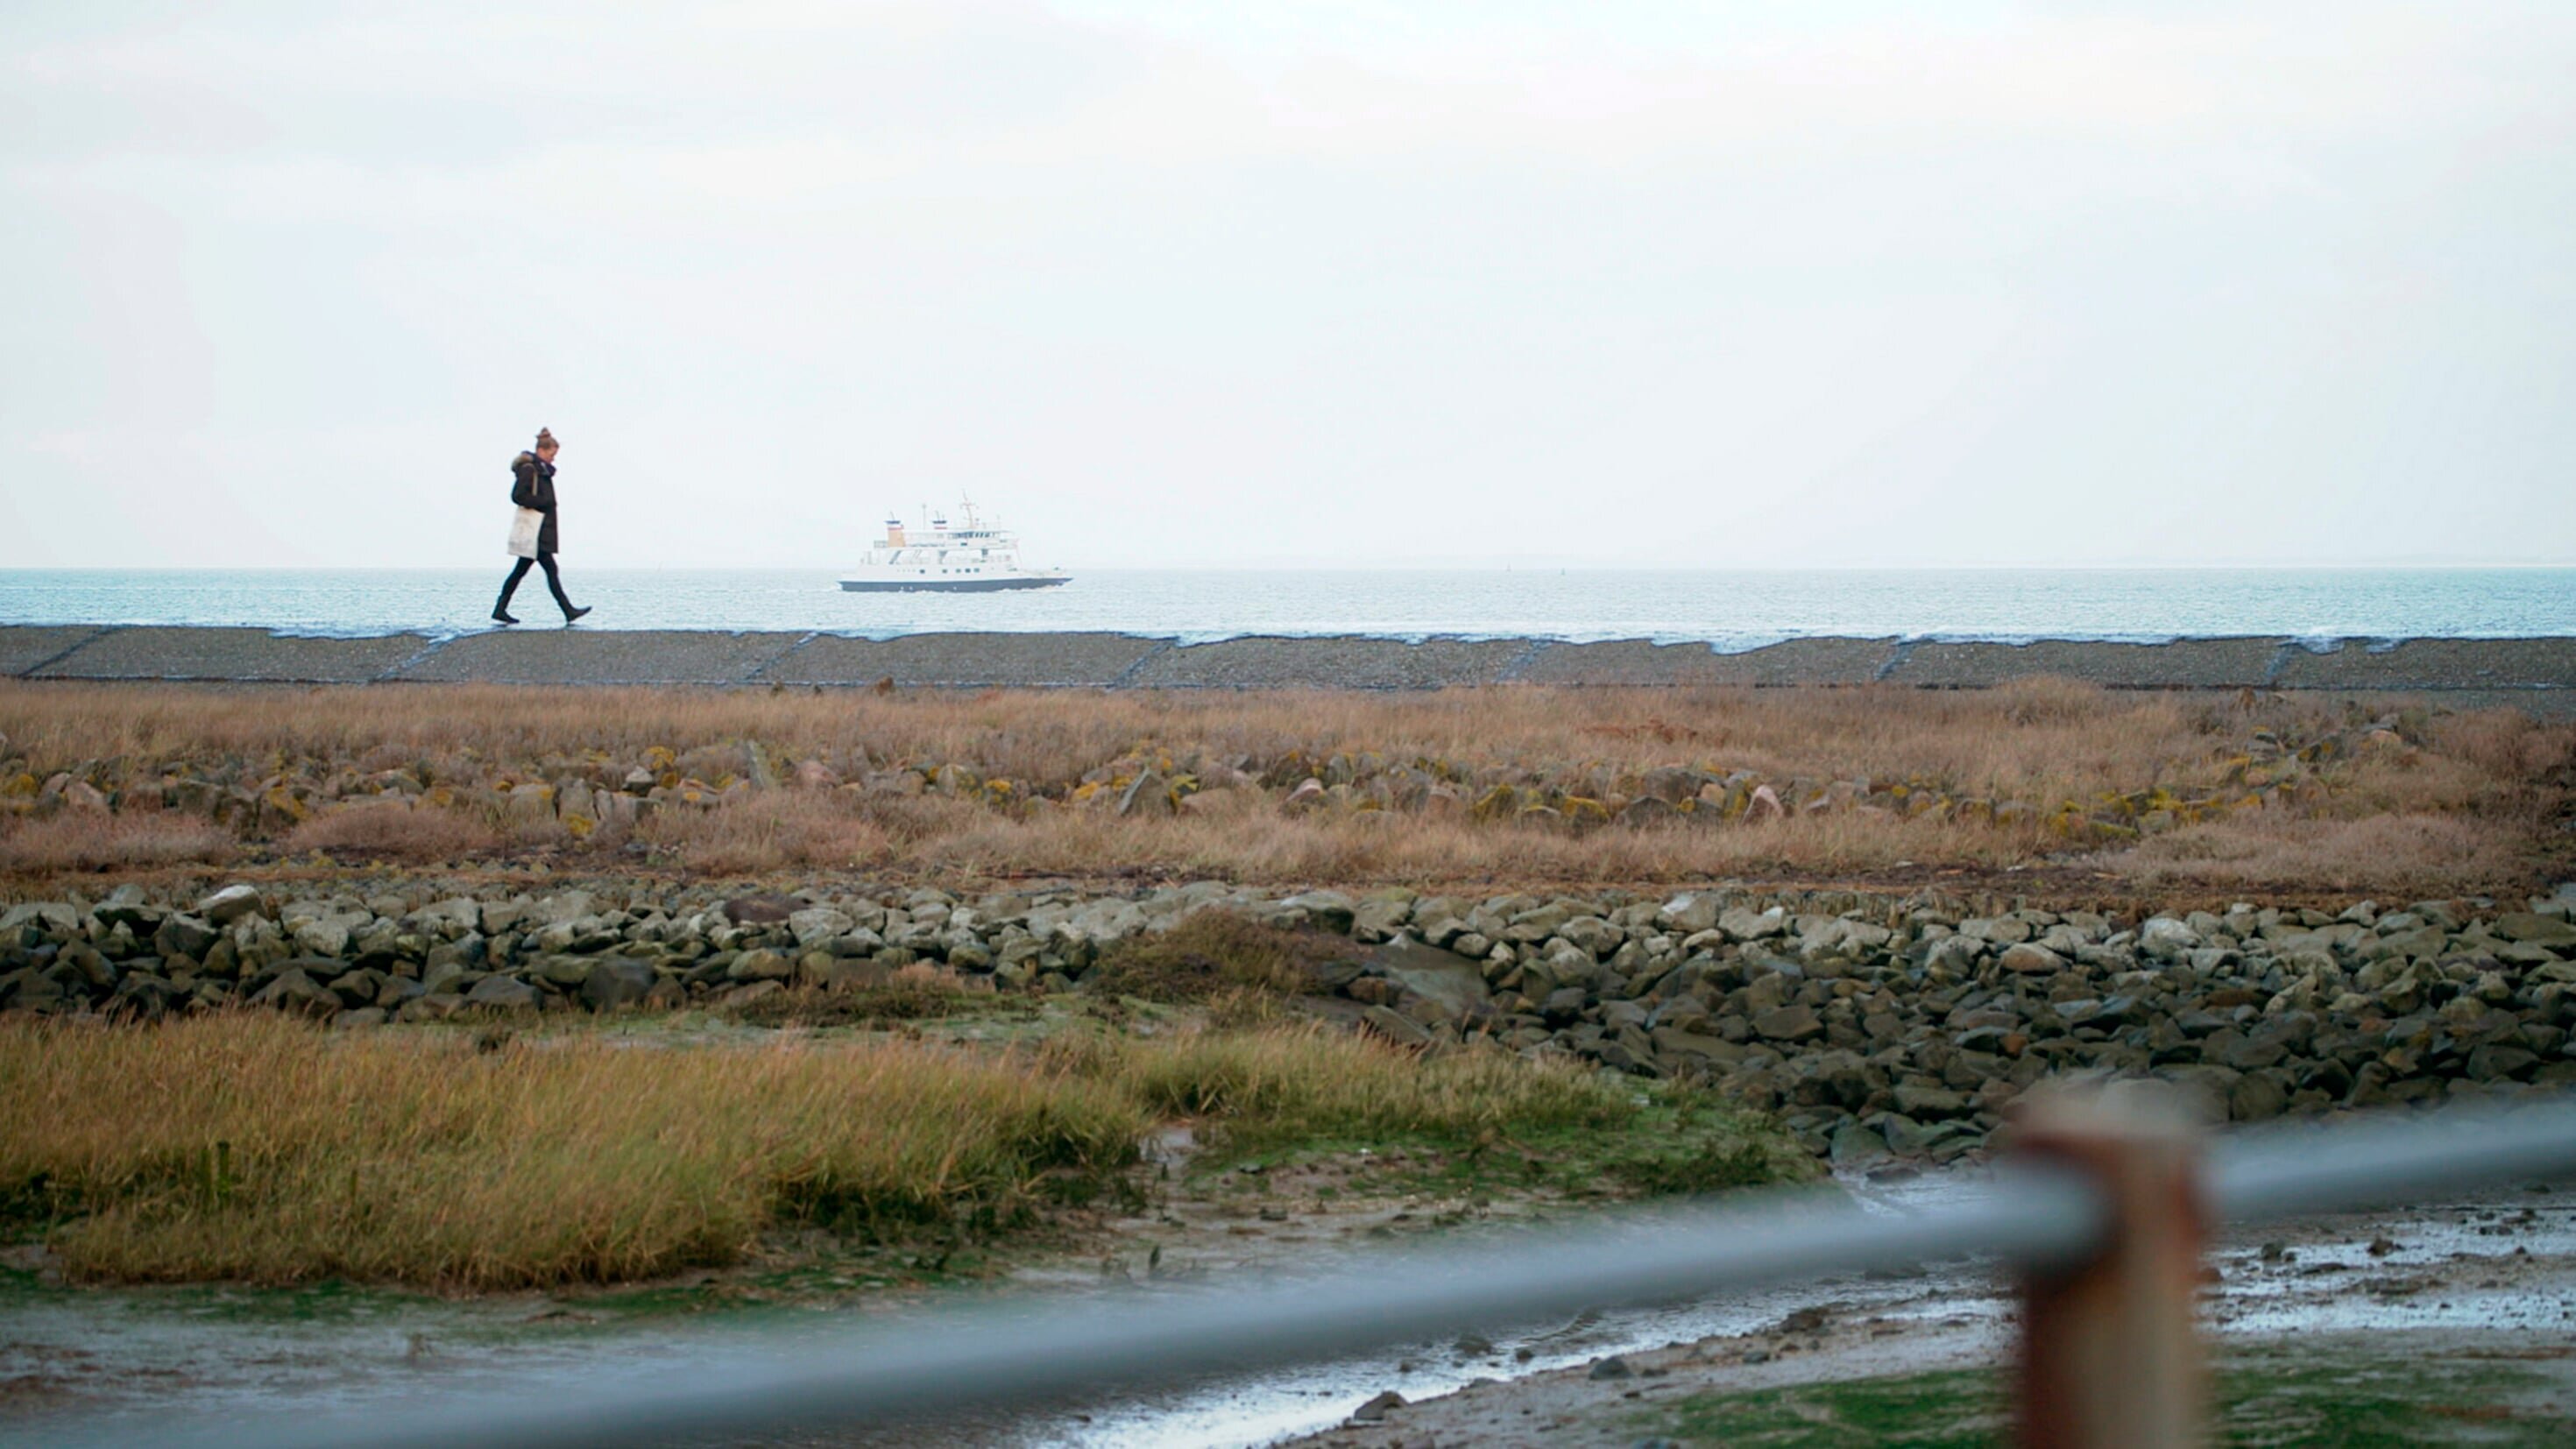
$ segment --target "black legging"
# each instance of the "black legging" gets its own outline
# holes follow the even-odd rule
[[[505,581],[495,612],[506,612],[517,587],[527,574],[532,563],[542,566],[549,590],[560,608],[569,616],[573,611],[573,607],[564,593],[554,555],[550,552],[539,552],[534,559],[519,558]]]

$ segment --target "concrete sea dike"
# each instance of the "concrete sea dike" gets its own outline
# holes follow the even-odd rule
[[[2251,906],[2141,919],[1921,895],[1901,900],[1842,892],[1436,896],[1404,890],[1274,892],[1199,881],[1124,894],[1044,886],[979,895],[855,884],[756,897],[665,883],[599,883],[544,893],[457,895],[416,883],[359,894],[245,885],[176,898],[121,885],[102,898],[27,901],[0,912],[0,1012],[152,1019],[249,1003],[360,1029],[395,1021],[696,1008],[736,1011],[796,989],[852,993],[927,970],[959,990],[1046,994],[1084,991],[1102,959],[1212,908],[1322,936],[1309,986],[1321,1011],[1406,1046],[1438,1052],[1473,1042],[1640,1076],[1702,1079],[1778,1119],[1815,1153],[1855,1166],[1888,1157],[1945,1161],[1982,1149],[2010,1100],[2039,1078],[2078,1073],[2164,1078],[2199,1094],[2212,1115],[2241,1121],[2576,1083],[2576,885],[2528,901],[2442,900],[2326,911]]]
[[[2046,674],[2126,689],[2442,692],[2467,705],[2513,703],[2554,715],[2576,712],[2576,638],[2297,641],[2271,637],[2199,639],[2160,644],[2048,641],[2021,644],[1832,638],[1801,639],[1731,654],[1688,643],[1251,636],[1204,644],[1118,633],[929,633],[878,641],[824,633],[525,629],[439,637],[414,633],[350,639],[286,636],[255,629],[142,626],[0,626],[0,678],[271,683],[454,683],[838,687],[1232,689],[1321,688],[1396,690],[1512,684],[1657,687],[1899,684],[1930,688],[1978,688]]]

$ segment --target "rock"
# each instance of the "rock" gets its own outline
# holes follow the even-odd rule
[[[786,981],[794,975],[795,965],[784,953],[766,949],[755,949],[740,953],[726,973],[729,979],[736,981]]]
[[[597,900],[590,891],[573,890],[546,897],[529,906],[525,920],[539,926],[566,925],[599,915]]]
[[[317,957],[340,957],[348,951],[353,928],[369,923],[373,918],[355,913],[342,913],[298,922],[291,931],[291,939],[300,951]]]
[[[1897,1111],[1918,1120],[1951,1118],[1965,1115],[1972,1110],[1972,1103],[1965,1095],[1945,1088],[1913,1084],[1900,1084],[1892,1090]]]
[[[736,1009],[784,992],[787,988],[784,982],[777,980],[758,980],[744,983],[731,987],[716,997],[714,1003],[719,1008]]]
[[[250,998],[252,1003],[321,1017],[336,1016],[344,1007],[339,997],[300,969],[290,969],[284,971]]]
[[[422,930],[450,937],[459,937],[479,931],[482,919],[481,904],[466,897],[451,897],[422,908],[413,914],[413,923]]]
[[[1617,949],[1625,939],[1619,928],[1596,916],[1578,916],[1567,920],[1557,928],[1556,937],[1572,945],[1585,954],[1595,959],[1605,958]]]
[[[737,925],[751,925],[785,923],[797,911],[803,908],[803,903],[787,897],[772,895],[754,895],[726,899],[720,908],[726,919]]]
[[[154,936],[155,947],[164,957],[185,956],[194,960],[202,960],[207,952],[220,937],[217,927],[208,921],[183,914],[173,914],[162,921]]]
[[[2470,1052],[2466,1065],[2468,1077],[2472,1080],[2482,1082],[2528,1078],[2540,1062],[2535,1053],[2518,1046],[2503,1044],[2488,1044],[2476,1047]]]
[[[1316,890],[1287,898],[1278,903],[1283,910],[1302,911],[1318,928],[1337,934],[1346,934],[1351,930],[1356,912],[1356,904],[1351,896],[1336,890]]]
[[[1412,918],[1413,902],[1407,897],[1377,896],[1358,904],[1354,911],[1351,933],[1359,940],[1372,943],[1386,941],[1400,932]]]
[[[1878,1114],[1868,1120],[1883,1136],[1891,1152],[1900,1157],[1915,1157],[1928,1154],[1939,1138],[1935,1131],[1899,1113],[1890,1112]]]
[[[2007,946],[1998,959],[1998,965],[2007,972],[2034,975],[2059,973],[2067,967],[2066,960],[2044,945],[2025,942]]]
[[[121,924],[137,937],[148,935],[159,923],[165,912],[144,902],[140,888],[129,883],[118,887],[94,907],[93,914],[98,921],[112,928]]]
[[[2270,1072],[2256,1072],[2241,1077],[2230,1090],[2228,1102],[2230,1120],[2245,1122],[2265,1121],[2280,1115],[2288,1106],[2289,1092]]]
[[[1407,1400],[1400,1394],[1391,1389],[1380,1393],[1353,1411],[1351,1417],[1353,1422],[1371,1424],[1380,1423],[1391,1410],[1407,1407]]]
[[[584,1002],[594,1011],[606,1011],[643,1002],[656,984],[657,974],[647,962],[629,957],[607,957],[594,962],[582,983],[581,992]]]
[[[1400,986],[1407,992],[1435,1003],[1442,1017],[1456,1021],[1489,1002],[1491,993],[1481,972],[1474,965],[1447,951],[1410,943],[1384,945],[1366,959],[1365,968]]]
[[[1921,948],[1923,968],[1933,980],[1938,981],[1975,975],[1978,963],[1987,946],[1981,939],[1963,934],[1952,934],[1930,942]]]
[[[464,994],[464,1002],[467,1007],[485,1010],[511,1012],[536,1010],[542,1004],[542,992],[534,984],[511,976],[495,974],[483,978]]]
[[[836,909],[817,907],[791,912],[785,921],[801,949],[812,949],[826,945],[836,938],[853,932],[857,924],[852,917]]]
[[[1595,1361],[1586,1375],[1592,1381],[1623,1380],[1634,1376],[1634,1371],[1622,1356],[1614,1355]]]
[[[1672,805],[1661,799],[1648,795],[1634,799],[1617,812],[1617,819],[1624,825],[1634,828],[1643,828],[1676,820],[1681,817]]]
[[[1790,1004],[1757,1013],[1750,1024],[1757,1035],[1772,1041],[1804,1042],[1824,1035],[1824,1027],[1813,1009],[1802,1004]]]
[[[2494,933],[2512,941],[2552,948],[2576,945],[2576,925],[2563,918],[2530,912],[2517,912],[2500,915],[2492,925]]]
[[[1837,1168],[1865,1168],[1889,1156],[1884,1134],[1865,1128],[1856,1120],[1844,1119],[1830,1135],[1828,1157]]]
[[[1686,893],[1672,897],[1657,910],[1656,925],[1665,932],[1686,936],[1717,927],[1721,904],[1715,895],[1704,893]]]
[[[68,936],[80,928],[80,913],[68,904],[49,901],[37,901],[13,906],[0,913],[0,933],[32,923],[54,936]]]
[[[522,968],[527,975],[547,985],[565,989],[578,988],[585,983],[595,963],[592,958],[568,955],[552,954],[531,959]]]
[[[1119,797],[1115,809],[1119,816],[1155,819],[1168,818],[1176,813],[1177,803],[1173,785],[1156,771],[1148,770],[1139,774]]]
[[[2138,929],[2138,945],[2141,953],[2160,960],[2176,960],[2204,944],[2203,939],[2184,922],[2168,917],[2155,917],[2144,922]]]
[[[1997,945],[2007,945],[2029,940],[2033,934],[2029,923],[2013,916],[1988,918],[1969,918],[1957,923],[1957,934]]]
[[[196,903],[196,914],[225,928],[260,908],[260,891],[253,885],[225,885],[221,890]]]

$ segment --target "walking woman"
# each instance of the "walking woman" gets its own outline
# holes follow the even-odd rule
[[[509,613],[510,600],[533,562],[542,567],[549,589],[569,624],[590,612],[588,607],[574,607],[564,593],[555,559],[558,543],[554,461],[560,446],[549,430],[541,428],[532,451],[519,453],[513,463],[514,479],[511,498],[521,511],[510,538],[510,551],[519,557],[502,588],[491,618],[504,625],[520,622]]]

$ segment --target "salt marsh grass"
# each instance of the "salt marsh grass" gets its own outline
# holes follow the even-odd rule
[[[1313,1024],[1133,1037],[1083,1035],[995,1051],[845,1035],[694,1044],[578,1030],[494,1041],[460,1029],[332,1033],[265,1013],[202,1017],[144,1029],[0,1018],[0,1228],[43,1235],[72,1276],[86,1281],[291,1283],[331,1277],[456,1291],[633,1281],[744,1261],[777,1228],[820,1225],[856,1241],[1013,1232],[1045,1221],[1051,1202],[1084,1197],[1122,1179],[1157,1123],[1188,1117],[1213,1139],[1273,1145],[1316,1137],[1425,1140],[1459,1146],[1520,1133],[1642,1127],[1648,1111],[1633,1092],[1577,1070],[1479,1049],[1428,1057]]]

